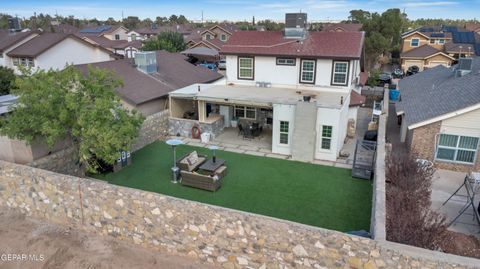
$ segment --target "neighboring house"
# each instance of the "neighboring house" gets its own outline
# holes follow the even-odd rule
[[[220,50],[222,47],[229,39],[232,35],[237,30],[235,26],[224,24],[226,25],[215,25],[209,28],[202,31],[198,29],[190,34],[186,39],[187,45],[189,48],[200,47],[205,47],[213,49]]]
[[[39,35],[41,31],[32,31],[20,32],[10,33],[7,31],[2,31],[0,34],[0,66],[12,68],[13,64],[11,59],[8,57],[7,53],[35,37]]]
[[[424,32],[418,31],[412,31],[407,33],[402,36],[402,51],[400,56],[401,60],[401,67],[405,72],[411,66],[418,66],[420,71],[440,65],[448,67],[456,60],[447,54],[444,47],[446,43],[452,43],[452,33],[436,32]]]
[[[396,113],[401,119],[401,129],[400,142],[405,142],[408,149],[419,158],[434,162],[436,167],[460,171],[480,171],[479,149],[480,125],[480,58],[462,58],[456,66],[448,68],[439,66],[400,80],[398,84],[400,91],[400,101],[396,106]]]
[[[464,28],[468,31],[474,32],[478,34],[480,34],[480,23],[470,23],[466,24]]]
[[[418,66],[420,70],[434,67],[438,65],[443,65],[448,67],[456,63],[458,58],[463,57],[467,57],[480,54],[480,37],[476,39],[476,33],[464,30],[454,26],[438,26],[436,27],[422,27],[408,31],[402,35],[401,67],[405,71],[411,66]]]
[[[77,65],[76,67],[85,73],[88,66],[110,69],[122,80],[124,84],[121,88],[117,89],[117,94],[121,99],[124,106],[129,109],[136,109],[145,116],[147,116],[161,111],[167,109],[167,98],[169,93],[173,91],[195,83],[210,83],[221,79],[223,76],[206,68],[193,65],[186,61],[186,57],[180,54],[165,52],[167,51],[158,51],[154,52],[145,52],[137,53],[135,57],[135,63],[130,59],[124,59],[112,61],[91,64]],[[145,65],[140,58],[143,57],[148,57],[149,65]]]
[[[286,31],[273,32],[267,31],[236,31],[223,46],[220,53],[226,56],[226,83],[211,85],[198,84],[170,93],[170,133],[190,136],[192,124],[215,136],[219,136],[227,129],[236,124],[238,118],[245,123],[256,122],[263,126],[271,145],[271,152],[280,154],[291,155],[293,159],[308,161],[316,159],[335,161],[343,146],[347,133],[352,91],[360,91],[359,84],[364,37],[364,32],[306,32],[306,14],[287,14]],[[361,105],[361,100],[354,105]],[[292,16],[299,19],[290,20]]]
[[[329,23],[323,25],[322,31],[327,32],[358,32],[362,30],[363,25],[359,23]]]
[[[19,66],[29,67],[33,69],[40,69],[44,70],[53,69],[62,69],[68,64],[78,64],[100,62],[114,59],[113,54],[109,51],[102,47],[93,45],[78,37],[72,34],[54,33],[47,33],[46,32],[35,36],[27,41],[19,45],[5,53],[4,62],[7,67],[14,69],[15,73],[20,74]]]
[[[143,35],[135,31],[131,31],[123,26],[116,26],[105,25],[92,28],[84,29],[79,31],[76,35],[89,42],[92,44],[104,47],[105,48],[118,55],[128,58],[133,58],[136,52],[137,52],[141,49],[142,45],[141,41],[145,39]]]

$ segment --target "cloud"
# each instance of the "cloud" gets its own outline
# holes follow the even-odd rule
[[[407,7],[442,7],[446,6],[457,5],[458,3],[459,2],[447,1],[437,1],[435,2],[409,2],[402,5],[402,6]]]

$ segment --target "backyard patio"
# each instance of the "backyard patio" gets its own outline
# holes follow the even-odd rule
[[[228,167],[228,173],[222,180],[222,187],[215,192],[211,192],[175,184],[171,182],[172,177],[171,168],[173,164],[172,149],[163,142],[158,141],[134,153],[132,157],[133,161],[131,165],[116,173],[95,176],[100,179],[105,180],[112,184],[120,185],[214,205],[250,212],[344,232],[363,229],[368,231],[370,226],[371,203],[372,187],[370,181],[354,179],[350,175],[352,170],[280,159],[247,155],[217,150],[217,157],[225,160]],[[212,158],[212,153],[209,149],[182,145],[177,147],[177,157],[195,150],[200,154],[205,154]]]

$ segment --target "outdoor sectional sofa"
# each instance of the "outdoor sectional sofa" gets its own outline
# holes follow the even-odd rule
[[[226,175],[226,166],[222,166],[214,176],[202,174],[197,172],[198,168],[207,160],[207,155],[198,155],[198,157],[194,163],[193,163],[187,159],[195,152],[191,152],[181,157],[177,162],[177,167],[179,167],[181,176],[181,185],[188,186],[211,191],[215,191],[221,187],[221,178]]]

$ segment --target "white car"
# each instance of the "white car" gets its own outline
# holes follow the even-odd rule
[[[218,63],[218,69],[223,70],[227,69],[226,68],[226,61],[224,58],[222,61],[221,59]]]

